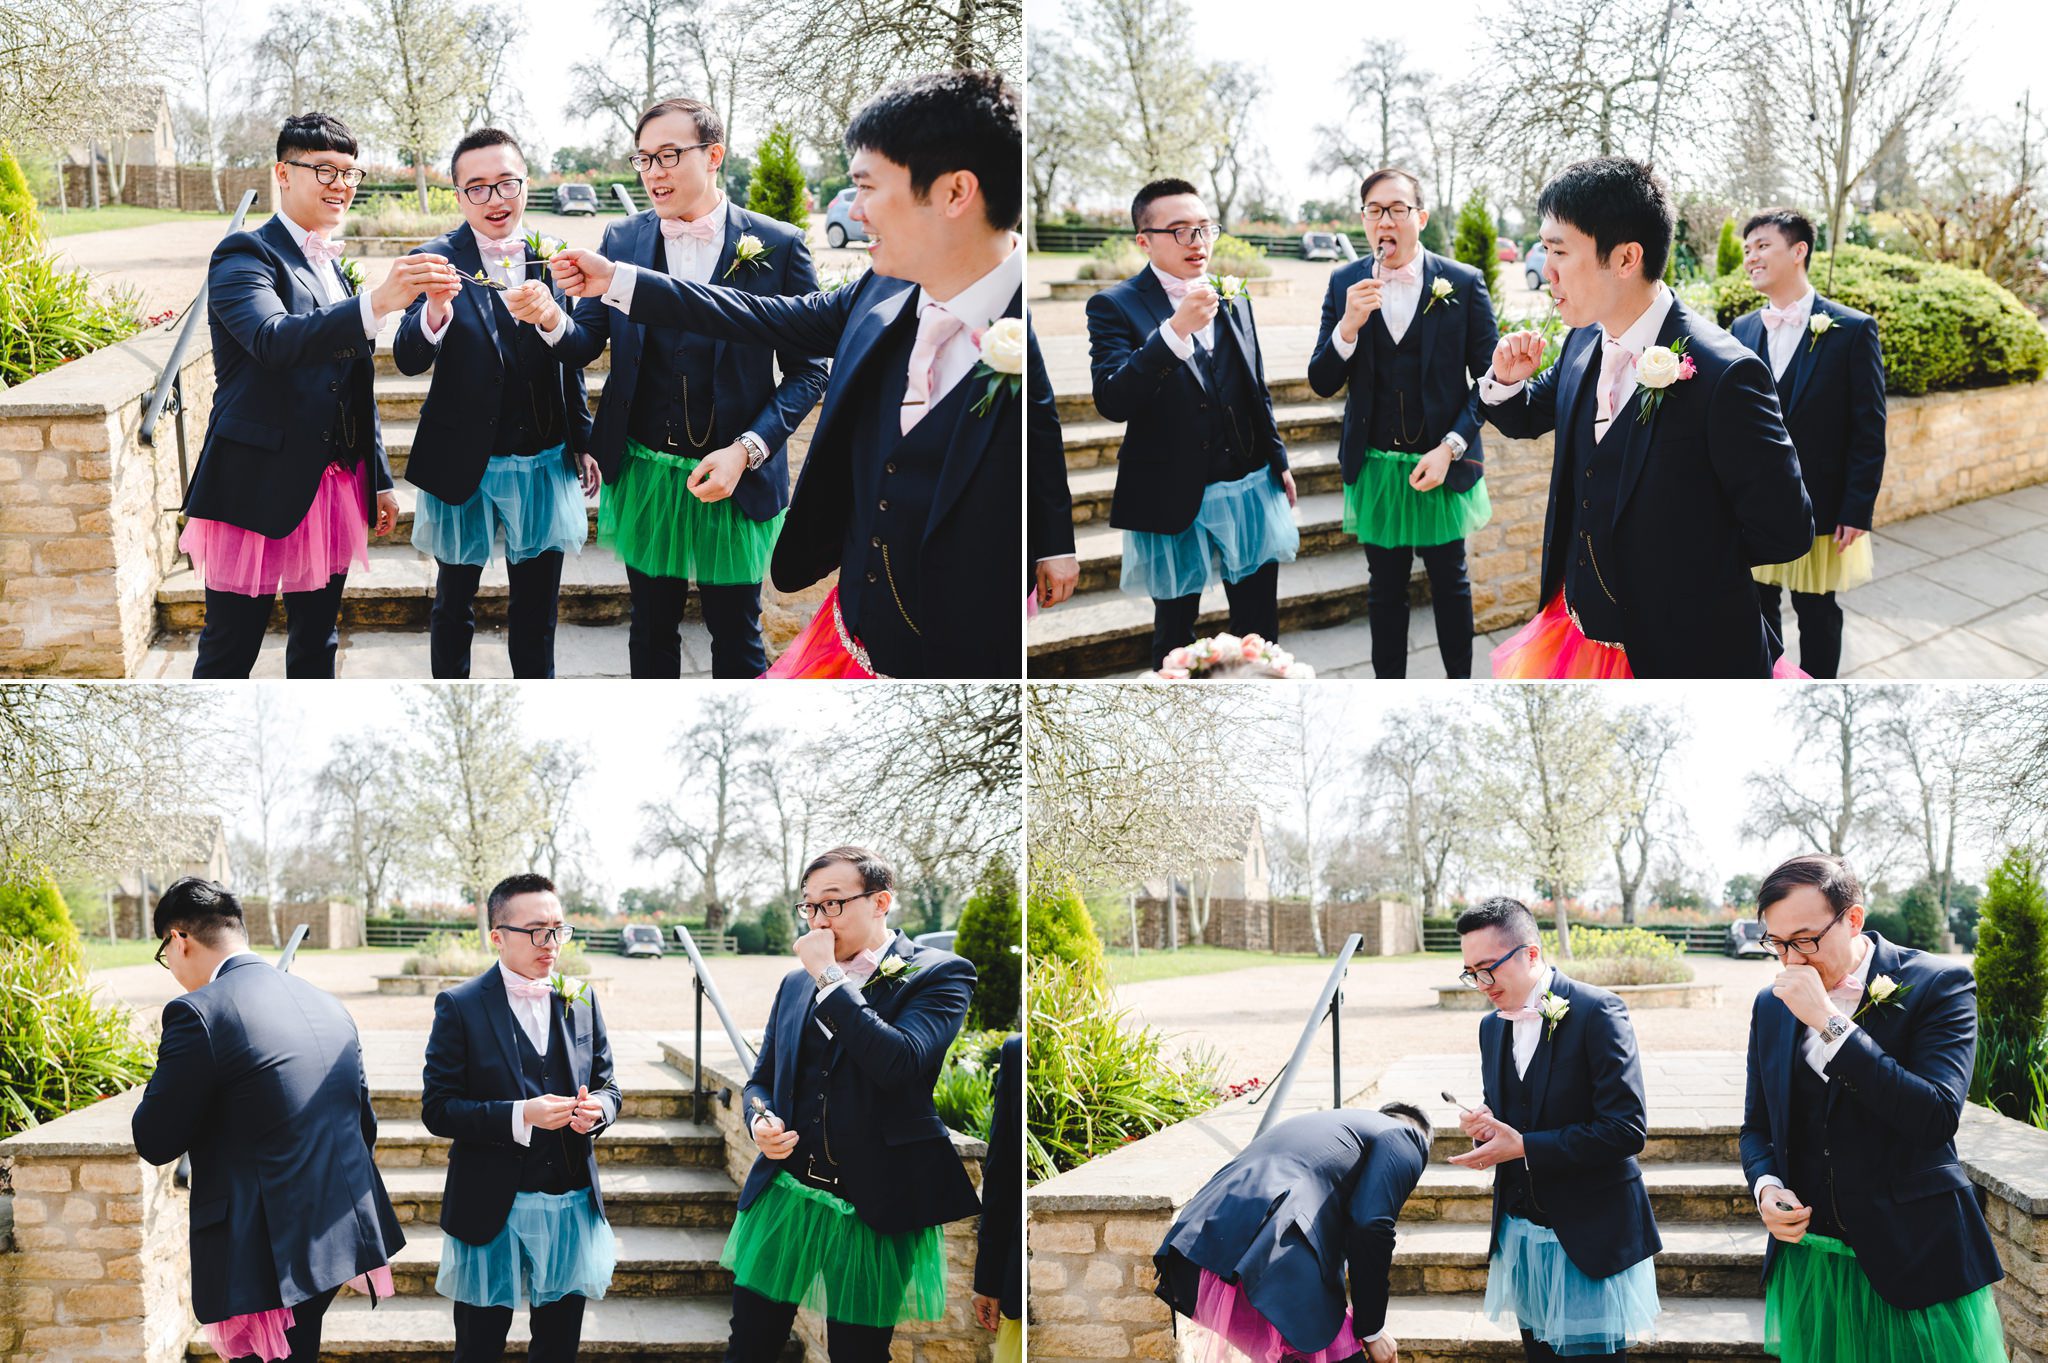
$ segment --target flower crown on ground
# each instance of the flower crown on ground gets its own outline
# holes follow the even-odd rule
[[[1221,679],[1280,679],[1305,680],[1314,678],[1313,667],[1296,661],[1291,654],[1254,633],[1240,637],[1225,632],[1170,651],[1154,676],[1160,680]]]

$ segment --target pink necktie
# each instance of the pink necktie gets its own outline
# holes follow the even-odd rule
[[[1420,257],[1401,267],[1393,267],[1381,262],[1377,267],[1377,277],[1384,283],[1398,283],[1408,285],[1417,285],[1420,281]]]
[[[1611,422],[1627,399],[1637,360],[1636,351],[1610,336],[1603,341],[1601,388],[1605,398],[1605,418]]]
[[[317,267],[339,260],[345,254],[339,243],[334,243],[317,233],[309,233],[302,244],[302,252],[310,265]]]
[[[713,223],[708,215],[695,220],[669,219],[660,219],[661,232],[667,240],[674,241],[687,236],[700,243],[708,243],[715,238]]]
[[[1796,305],[1792,308],[1780,309],[1774,306],[1767,306],[1763,311],[1763,323],[1769,331],[1776,331],[1787,326],[1797,326],[1799,322],[1799,309]]]
[[[907,383],[901,411],[901,431],[907,435],[929,409],[933,376],[940,351],[962,328],[962,323],[936,302],[926,302],[920,310],[916,340],[909,363]]]

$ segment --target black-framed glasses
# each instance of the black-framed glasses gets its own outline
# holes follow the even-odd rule
[[[1220,234],[1220,227],[1212,222],[1151,229],[1140,229],[1140,234],[1153,233],[1169,233],[1178,244],[1185,247],[1213,240]]]
[[[161,940],[154,957],[156,964],[168,970],[169,968],[166,956],[169,945],[174,937],[185,935],[178,930],[174,929]]]
[[[710,142],[700,142],[684,146],[663,148],[653,153],[634,153],[629,158],[629,163],[638,172],[643,172],[657,164],[664,168],[673,168],[687,151],[708,147],[715,144]]]
[[[1413,206],[1403,202],[1390,205],[1381,205],[1367,204],[1362,207],[1361,212],[1368,221],[1375,223],[1389,219],[1397,223],[1405,222],[1416,210]]]
[[[799,922],[808,924],[814,913],[821,913],[828,919],[835,919],[843,913],[846,905],[871,896],[875,892],[863,892],[859,894],[839,899],[830,899],[813,902],[799,900],[792,908]]]
[[[1495,971],[1506,962],[1522,952],[1529,950],[1529,946],[1525,944],[1516,946],[1485,967],[1468,968],[1460,972],[1458,978],[1466,987],[1479,988],[1491,987],[1495,981]]]
[[[508,925],[499,925],[501,931],[523,933],[536,947],[545,948],[567,942],[573,938],[574,930],[572,925],[563,924],[558,926],[548,926],[525,928]]]
[[[1783,958],[1788,950],[1809,957],[1818,951],[1821,940],[1846,916],[1847,908],[1837,912],[1828,924],[1819,933],[1804,937],[1776,938],[1767,933],[1758,940],[1765,949]]]
[[[285,164],[311,170],[320,184],[331,187],[338,180],[347,187],[355,188],[363,182],[366,172],[359,167],[343,168],[328,164],[318,164],[286,159]]]
[[[508,200],[516,198],[526,182],[519,178],[511,178],[493,184],[469,185],[461,187],[460,192],[472,204],[485,204],[494,196]]]

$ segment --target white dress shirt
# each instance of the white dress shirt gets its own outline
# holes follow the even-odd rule
[[[514,1018],[538,1054],[544,1059],[548,1053],[552,1030],[549,1010],[551,1006],[547,998],[532,999],[522,998],[511,992],[514,980],[525,982],[526,978],[515,973],[501,961],[497,964],[506,984],[507,1000]],[[524,1116],[525,1101],[515,1099],[512,1104],[512,1129],[514,1142],[525,1147],[530,1144],[532,1128]],[[616,1117],[616,1113],[600,1095],[599,1104],[605,1111],[604,1124],[609,1125]]]
[[[1418,314],[1422,296],[1423,275],[1426,271],[1426,253],[1418,247],[1412,262],[1417,270],[1417,280],[1412,284],[1401,282],[1383,283],[1379,313],[1393,340],[1398,344]],[[1341,326],[1332,330],[1332,347],[1340,357],[1347,361],[1351,359],[1362,336],[1348,342],[1341,336]],[[1377,267],[1373,277],[1379,277]]]
[[[1799,346],[1806,337],[1816,296],[1809,284],[1801,298],[1795,301],[1786,311],[1791,315],[1792,324],[1776,328],[1764,327],[1769,359],[1774,377],[1782,377]]]
[[[308,268],[323,306],[332,306],[348,296],[337,262],[329,262],[324,268],[308,263]],[[366,339],[374,341],[378,333],[378,320],[372,302],[370,291],[366,288],[358,296]],[[312,234],[279,210],[276,217],[283,224],[303,255],[305,241]]]
[[[939,300],[920,287],[905,306],[921,313],[928,307],[939,308],[962,323],[940,350],[933,364],[928,403],[935,406],[951,389],[966,378],[980,361],[980,335],[998,320],[1023,285],[1023,259],[1021,239],[1012,234],[1010,253],[995,267],[947,299]]]
[[[1161,324],[1160,333],[1171,351],[1189,365],[1198,382],[1206,389],[1206,380],[1200,367],[1193,362],[1196,343],[1204,350],[1213,350],[1215,343],[1215,318],[1185,338],[1174,329],[1170,318]],[[1192,284],[1200,280],[1183,281],[1168,275],[1154,265],[1150,267],[1164,289],[1186,282]],[[1219,305],[1218,316],[1230,305],[1226,300]],[[1169,292],[1169,305],[1174,306],[1172,298]]]
[[[1512,1033],[1512,1053],[1518,1077],[1525,1078],[1547,1022],[1540,1018],[1517,1020],[1509,1023]],[[1521,1007],[1536,1008],[1543,997],[1554,985],[1555,968],[1547,964]]]
[[[1831,1042],[1823,1041],[1820,1030],[1807,1026],[1800,1041],[1802,1059],[1824,1082],[1831,1082],[1826,1068],[1840,1051],[1857,1025],[1852,1019],[1839,1038]],[[1844,989],[1853,983],[1859,996],[1864,992],[1874,954],[1868,938],[1859,935],[1855,938],[1858,960],[1837,988]],[[1760,1201],[1764,1188],[1772,1186],[1785,1186],[1780,1178],[1773,1174],[1763,1174],[1757,1179],[1752,1194]]]
[[[487,277],[509,288],[516,287],[527,280],[543,278],[546,266],[527,264],[523,220],[514,222],[508,237],[495,243],[472,231]],[[424,311],[422,317],[422,335],[431,344],[438,348],[452,323],[454,306],[451,301],[450,311],[439,327],[433,325]],[[568,329],[568,309],[562,309],[562,314],[554,328],[539,334],[550,347],[556,345]],[[508,254],[515,265],[508,270],[505,265]],[[484,306],[491,306],[487,298]]]
[[[1645,310],[1619,337],[1620,344],[1632,350],[1638,358],[1651,345],[1655,344],[1670,310],[1676,303],[1675,294],[1660,280],[1651,302]],[[1509,384],[1497,383],[1490,371],[1480,382],[1482,401],[1490,405],[1497,405],[1520,393],[1526,381]],[[1600,406],[1595,410],[1594,437],[1597,442],[1605,436],[1614,414],[1605,410],[1605,391],[1595,396]],[[1605,331],[1598,346],[1605,351]],[[1557,415],[1561,424],[1565,414],[1561,413]],[[1627,405],[1625,396],[1619,406]],[[1600,383],[1596,370],[1595,383]]]

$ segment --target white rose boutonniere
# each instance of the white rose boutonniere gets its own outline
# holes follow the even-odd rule
[[[873,984],[897,983],[909,978],[922,970],[923,966],[911,966],[903,957],[891,955],[883,959],[877,967],[873,980]]]
[[[769,249],[755,234],[746,233],[741,235],[735,244],[735,252],[732,264],[722,277],[727,278],[743,266],[756,270],[766,268]]]
[[[1652,345],[1646,349],[1636,365],[1637,393],[1641,398],[1637,420],[1645,424],[1654,414],[1668,389],[1676,383],[1691,379],[1697,371],[1695,362],[1685,353],[1689,338],[1682,338],[1670,347]]]
[[[365,276],[360,262],[352,257],[342,256],[335,263],[346,283],[351,296],[359,295],[365,285]]]
[[[1557,1025],[1568,1014],[1570,1007],[1569,1001],[1551,991],[1547,991],[1536,1007],[1539,1014],[1546,1023],[1545,1039],[1553,1038]]]
[[[974,338],[980,350],[980,359],[969,380],[986,385],[971,411],[977,416],[986,416],[991,411],[999,393],[1007,389],[1013,396],[1021,392],[1026,350],[1026,328],[1023,319],[1006,317],[998,320]]]
[[[1432,283],[1428,297],[1423,309],[1426,314],[1435,303],[1442,302],[1449,306],[1457,305],[1453,295],[1454,287],[1449,279],[1440,276]]]
[[[1808,326],[1810,335],[1809,352],[1815,347],[1820,339],[1835,326],[1835,320],[1830,316],[1816,312],[1810,319]]]
[[[1879,975],[1866,984],[1866,1001],[1852,1017],[1852,1021],[1859,1019],[1872,1008],[1895,1006],[1898,1000],[1911,989],[1911,985],[1902,986],[1889,975]]]
[[[590,991],[587,981],[557,972],[548,977],[548,986],[567,1004],[581,1002],[587,1004],[590,1000]]]
[[[1215,274],[1207,277],[1207,281],[1220,299],[1226,302],[1249,297],[1248,285],[1243,277],[1232,275]]]

